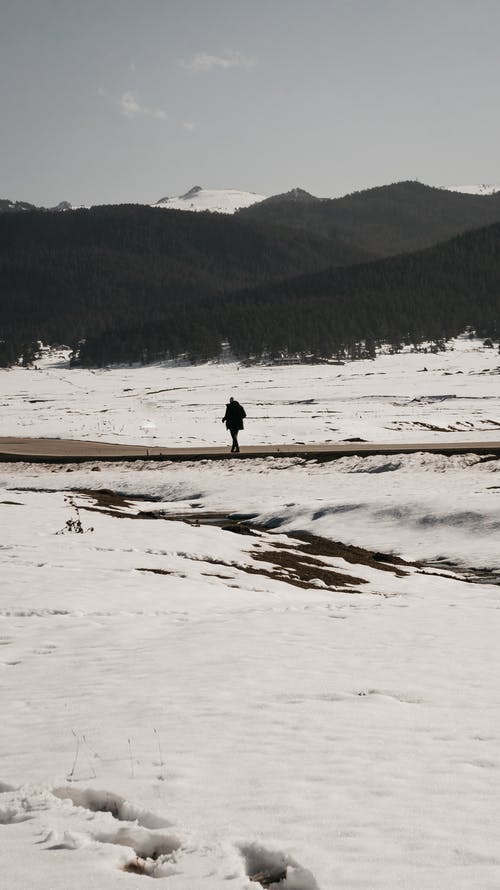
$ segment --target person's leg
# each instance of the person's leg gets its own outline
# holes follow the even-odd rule
[[[238,431],[236,430],[231,430],[232,444],[231,452],[238,452],[239,450],[238,439]]]

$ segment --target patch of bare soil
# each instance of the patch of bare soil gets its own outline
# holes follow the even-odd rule
[[[202,561],[247,573],[265,576],[303,588],[325,585],[329,589],[358,586],[366,582],[361,579],[329,567],[322,559],[341,559],[348,563],[390,572],[399,577],[404,576],[408,569],[415,569],[426,574],[432,574],[428,569],[433,569],[442,577],[450,577],[450,572],[471,583],[487,583],[500,584],[500,578],[497,570],[486,567],[477,568],[460,566],[450,561],[424,562],[411,563],[393,554],[374,551],[313,535],[307,532],[287,534],[288,543],[274,543],[272,534],[249,519],[234,519],[223,513],[202,511],[174,514],[159,510],[142,510],[138,504],[150,501],[154,502],[155,498],[126,496],[110,490],[75,489],[72,493],[88,499],[90,503],[79,504],[79,510],[102,513],[118,518],[141,519],[159,519],[167,521],[182,521],[195,527],[207,524],[217,526],[223,530],[257,538],[266,548],[251,550],[249,555],[258,565],[246,565],[226,562],[209,558],[201,558]],[[142,568],[138,570],[160,574],[176,574],[167,570]]]
[[[106,489],[96,490],[91,490],[81,489],[78,493],[91,499],[100,511],[113,511],[136,508],[131,500],[120,494],[111,490]],[[85,508],[89,509],[87,505]]]
[[[406,574],[403,567],[411,567],[404,560],[396,556],[369,551],[363,548],[336,542],[304,532],[286,535],[290,543],[285,544],[274,542],[269,532],[250,522],[232,520],[224,514],[199,511],[187,514],[168,514],[162,511],[138,511],[133,499],[107,490],[83,490],[78,493],[92,500],[94,505],[83,505],[83,509],[119,517],[160,519],[174,521],[183,521],[196,526],[207,524],[219,526],[222,530],[253,537],[267,546],[253,549],[249,554],[255,564],[237,564],[213,559],[201,558],[202,561],[251,574],[263,576],[302,588],[323,587],[332,590],[363,585],[365,580],[327,565],[325,559],[341,559],[353,565],[362,565],[402,576]],[[167,570],[139,568],[140,571],[166,575],[172,573]]]
[[[200,561],[244,572],[268,577],[304,588],[325,585],[329,590],[364,585],[364,580],[331,568],[322,559],[341,559],[348,563],[390,572],[399,577],[407,574],[407,569],[413,569],[426,574],[438,574],[442,577],[459,577],[463,580],[472,583],[500,585],[500,573],[496,568],[463,566],[448,560],[408,562],[393,554],[374,551],[313,535],[307,532],[287,534],[288,543],[274,542],[272,533],[252,522],[250,516],[234,518],[223,513],[194,510],[188,513],[173,514],[162,510],[142,510],[139,504],[158,500],[145,494],[140,497],[127,496],[108,489],[75,489],[63,493],[88,499],[88,503],[71,504],[77,509],[101,513],[117,518],[142,519],[159,519],[167,521],[182,521],[195,527],[207,524],[218,526],[223,530],[257,538],[267,549],[257,547],[248,554],[257,564],[244,565],[203,557]],[[61,493],[60,489],[16,487],[8,490],[50,493]],[[168,575],[177,573],[161,569],[140,567],[139,571]],[[480,462],[496,460],[496,456],[487,455],[480,458]],[[233,580],[231,576],[202,573],[227,580]],[[15,501],[2,501],[3,504],[23,505]]]
[[[293,541],[297,540],[303,542],[301,546],[302,551],[311,556],[320,556],[332,558],[340,558],[351,564],[363,565],[380,570],[391,572],[398,576],[403,576],[408,573],[401,567],[411,568],[411,564],[395,555],[371,551],[352,545],[347,545],[337,541],[333,541],[304,532],[290,534],[289,538]]]
[[[282,548],[274,547],[271,541],[271,549],[253,551],[248,554],[257,564],[248,563],[230,562],[212,557],[202,556],[198,557],[191,555],[189,560],[235,570],[244,574],[265,577],[297,587],[307,589],[318,587],[332,591],[352,587],[366,583],[365,580],[330,569],[320,562],[303,562],[303,555],[299,552],[288,551],[284,552]],[[161,575],[178,574],[158,568],[137,568],[142,572],[149,572]],[[238,580],[233,576],[203,572],[202,575],[234,581]]]
[[[278,868],[257,873],[248,876],[250,881],[261,884],[259,885],[266,890],[285,880],[287,875],[287,868],[282,869],[278,867]]]
[[[161,575],[171,575],[178,574],[173,571],[159,568],[146,568],[140,567],[135,570],[146,573],[151,573]]]
[[[146,496],[135,498],[130,496],[126,496],[108,489],[93,490],[87,489],[74,489],[72,493],[80,497],[87,498],[90,503],[79,504],[79,508],[91,512],[109,515],[116,518],[143,519],[165,518],[163,514],[156,514],[155,511],[142,511],[137,505],[137,501],[144,502],[151,499]]]
[[[273,565],[272,570],[260,569],[255,570],[257,574],[263,574],[269,577],[289,583],[302,588],[308,588],[321,585],[331,590],[339,587],[356,586],[366,583],[363,579],[337,571],[327,566],[314,556],[308,555],[304,559],[304,551],[276,545],[271,545],[271,549],[252,552],[252,559]],[[246,567],[245,571],[253,571]]]
[[[235,576],[231,575],[208,572],[201,572],[202,577],[203,576],[215,578],[223,580],[233,581]]]

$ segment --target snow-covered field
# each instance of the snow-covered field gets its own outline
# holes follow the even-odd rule
[[[0,435],[57,437],[170,446],[217,445],[228,441],[221,419],[230,394],[238,398],[246,408],[248,419],[240,444],[334,442],[356,437],[376,442],[464,441],[492,441],[500,432],[500,356],[496,349],[484,347],[477,340],[457,339],[445,353],[406,353],[339,365],[263,365],[247,368],[232,362],[199,366],[159,365],[131,368],[88,370],[67,368],[67,353],[52,354],[38,362],[39,370],[23,369],[0,370]]]
[[[248,890],[262,886],[290,890],[487,890],[500,887],[497,819],[500,795],[500,707],[497,686],[500,664],[500,460],[469,455],[449,456],[417,454],[315,462],[294,459],[181,463],[87,464],[71,466],[0,464],[0,674],[4,718],[0,724],[0,876],[7,890],[78,890],[142,886],[153,877],[170,890]],[[39,369],[2,371],[0,435],[54,436],[163,444],[219,444],[227,439],[221,420],[228,395],[239,397],[249,413],[241,444],[318,441],[357,437],[378,441],[491,440],[500,437],[499,353],[463,338],[445,353],[390,356],[341,366],[239,367],[233,363],[195,367],[126,368],[103,371],[69,370],[61,356],[46,356]],[[254,534],[237,534],[220,516],[251,517]],[[331,541],[370,551],[337,548]],[[322,538],[299,538],[304,531]]]

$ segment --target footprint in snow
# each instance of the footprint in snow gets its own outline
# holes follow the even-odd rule
[[[155,829],[170,827],[172,823],[165,819],[149,811],[136,807],[122,797],[111,792],[94,789],[80,789],[64,786],[52,789],[52,795],[62,800],[70,800],[75,807],[80,807],[95,813],[98,812],[109,813],[118,821],[136,822],[144,828]]]
[[[86,811],[90,814],[103,813],[108,814],[118,823],[124,823],[105,829],[93,830],[86,834],[75,832],[65,832],[63,840],[48,847],[47,850],[78,849],[90,843],[113,845],[125,848],[123,855],[120,859],[120,868],[124,871],[156,878],[167,877],[177,872],[174,866],[174,854],[181,848],[181,840],[174,832],[164,830],[172,826],[169,821],[149,811],[139,808],[120,796],[108,791],[93,789],[80,789],[65,786],[52,789],[52,794],[63,801],[68,801],[75,807]]]
[[[27,821],[32,818],[28,811],[28,807],[24,798],[17,802],[12,798],[12,794],[16,789],[12,786],[4,782],[0,782],[0,825],[10,825]],[[2,798],[7,798],[4,804]]]
[[[69,805],[71,813],[81,809],[85,826],[84,830],[65,830],[62,835],[53,829],[40,841],[48,851],[77,850],[99,844],[123,848],[117,866],[124,872],[160,879],[183,873],[183,858],[196,856],[196,848],[191,845],[185,847],[176,832],[172,831],[172,823],[150,811],[141,808],[112,792],[92,788],[82,789],[69,786],[52,788],[52,796]],[[267,849],[256,842],[238,845],[234,852],[241,856],[248,880],[264,890],[320,890],[313,875],[287,853]],[[29,801],[24,795],[17,800],[13,786],[0,782],[0,825],[7,825],[31,819]],[[106,814],[105,819],[95,819],[95,814]],[[47,809],[47,800],[37,802]],[[1,797],[4,793],[7,799],[3,807]],[[87,831],[88,824],[94,826]]]
[[[250,881],[255,883],[266,890],[319,890],[318,884],[310,871],[304,868],[289,855],[279,851],[271,851],[256,843],[240,845],[240,851],[244,860],[247,875]]]

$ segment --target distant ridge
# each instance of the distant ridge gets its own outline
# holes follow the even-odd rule
[[[269,197],[261,203],[281,202],[284,201],[309,203],[319,202],[322,200],[326,200],[315,196],[300,187],[295,187],[287,192]]]
[[[450,186],[446,187],[447,190],[464,194],[477,195],[493,195],[500,191],[500,185],[486,184],[478,184],[476,185],[472,185]]]
[[[240,213],[252,215],[260,221],[283,224],[313,232],[321,237],[334,235],[372,255],[384,256],[428,246],[472,228],[476,228],[500,220],[497,208],[500,202],[500,185],[493,184],[457,185],[442,187],[432,187],[416,181],[404,181],[363,190],[336,198],[317,197],[301,187],[295,187],[286,192],[269,196],[238,189],[210,189],[197,184],[178,196],[164,196],[153,203],[143,202],[135,205],[166,209],[229,214]],[[2,198],[0,202],[0,214],[41,210],[56,212],[84,209],[64,200],[52,207],[39,207],[33,203]],[[121,206],[125,201],[109,205],[100,203],[93,206]]]
[[[25,212],[40,210],[44,210],[56,212],[59,212],[76,209],[67,201],[61,201],[56,206],[48,208],[44,207],[40,207],[28,202],[20,201],[13,201],[9,199],[0,199],[0,213]]]
[[[173,197],[166,196],[151,204],[145,202],[138,206],[150,206],[155,208],[218,213],[233,214],[239,209],[248,207],[258,202],[265,200],[265,196],[251,192],[235,189],[206,189],[199,185],[195,185],[182,195]],[[61,201],[56,206],[50,207],[38,206],[32,203],[23,201],[15,201],[5,198],[0,200],[0,213],[8,213],[41,210],[56,212],[83,209],[73,205],[67,201]],[[94,206],[121,206],[123,202],[111,205],[99,204]]]
[[[311,196],[301,200],[296,199],[298,190],[274,197],[239,211],[238,216],[260,222],[285,225],[324,237],[334,236],[373,255],[383,257],[423,249],[467,231],[500,221],[500,192],[492,194],[465,194],[450,190],[428,186],[415,181],[404,181],[353,193],[340,198],[330,199],[316,199]]]

